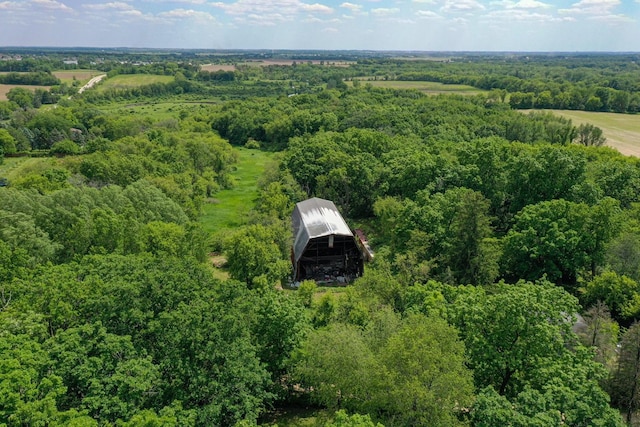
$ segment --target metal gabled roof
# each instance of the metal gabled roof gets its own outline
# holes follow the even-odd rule
[[[300,259],[308,243],[311,239],[330,235],[353,236],[352,232],[342,217],[334,203],[328,200],[317,198],[311,198],[296,204],[292,216],[294,239],[293,250],[296,263]]]

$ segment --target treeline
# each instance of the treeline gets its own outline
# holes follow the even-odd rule
[[[19,73],[13,72],[4,74],[0,74],[0,84],[19,85],[29,85],[46,86],[59,85],[61,81],[50,73],[40,71],[40,72]]]
[[[246,98],[258,96],[274,96],[285,95],[289,92],[285,84],[278,82],[257,81],[245,83],[226,80],[209,79],[200,81],[182,80],[177,79],[167,83],[155,83],[129,88],[111,88],[100,91],[85,91],[82,98],[91,103],[107,102],[130,99],[169,97],[180,95],[192,95],[201,97],[217,97],[225,99]]]

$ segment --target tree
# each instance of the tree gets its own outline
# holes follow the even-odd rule
[[[612,385],[612,400],[624,411],[628,423],[631,423],[633,414],[640,408],[640,323],[636,322],[624,333],[622,337],[618,362],[618,367],[613,376]]]
[[[606,305],[599,300],[595,305],[587,310],[582,316],[584,321],[583,327],[576,331],[583,345],[595,348],[596,353],[595,360],[605,366],[609,372],[613,372],[613,367],[617,357],[617,348],[619,332],[619,327],[615,320],[613,320]]]
[[[278,237],[274,234],[277,230],[272,227],[267,227],[260,225],[252,225],[246,227],[227,239],[225,247],[228,262],[227,264],[231,277],[245,283],[250,287],[257,285],[254,280],[262,275],[267,281],[268,285],[272,285],[277,281],[283,280],[289,273],[290,263],[284,260],[278,241]]]
[[[0,152],[4,154],[12,154],[16,152],[16,147],[15,140],[13,137],[6,129],[0,128]]]
[[[546,364],[567,351],[566,345],[571,342],[572,313],[576,313],[578,307],[577,300],[558,287],[547,282],[536,284],[521,282],[515,285],[497,284],[486,292],[481,291],[467,295],[463,294],[455,304],[453,316],[453,324],[459,327],[469,355],[469,366],[474,372],[474,378],[477,388],[481,389],[487,386],[493,386],[501,395],[514,396],[523,390],[525,385],[535,377],[539,369],[543,369]]]
[[[26,89],[21,87],[15,87],[8,91],[6,96],[9,101],[13,102],[25,111],[28,108],[33,106],[33,93]]]
[[[578,143],[585,146],[601,146],[606,143],[606,139],[603,135],[603,130],[591,124],[587,123],[583,123],[578,126],[576,138]]]
[[[453,426],[458,425],[457,412],[469,406],[472,400],[472,374],[465,366],[464,344],[458,340],[455,330],[439,317],[425,317],[421,315],[414,315],[407,318],[397,332],[389,337],[388,341],[381,351],[380,357],[389,375],[388,390],[388,403],[384,409],[390,412],[390,417],[394,423],[405,425]]]
[[[545,275],[550,280],[571,287],[575,286],[579,273],[584,272],[594,274],[604,261],[606,245],[615,235],[618,229],[616,219],[618,211],[617,202],[611,199],[604,199],[597,205],[591,208],[585,204],[574,203],[559,199],[527,206],[516,215],[513,226],[504,239],[503,264],[507,278],[514,280],[521,278],[533,281]]]
[[[593,306],[600,302],[604,303],[611,310],[611,314],[613,318],[628,325],[628,322],[637,318],[640,314],[640,284],[629,277],[623,276],[611,271],[605,271],[586,284],[583,291],[583,297],[584,305],[588,307]]]
[[[415,314],[400,322],[376,322],[363,330],[352,325],[336,323],[311,333],[297,356],[296,373],[305,386],[312,388],[312,397],[317,401],[331,408],[344,408],[356,412],[380,414],[392,424],[447,426],[458,425],[457,415],[460,410],[471,402],[472,392],[471,372],[464,367],[464,346],[458,339],[454,330],[443,319]],[[384,324],[396,326],[391,328],[380,327]]]

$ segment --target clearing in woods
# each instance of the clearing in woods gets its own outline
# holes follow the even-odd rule
[[[623,154],[633,156],[640,157],[640,115],[614,113],[594,112],[567,110],[549,110],[556,114],[571,119],[574,126],[584,123],[590,123],[602,129],[604,135],[607,139],[606,145],[616,149]],[[541,111],[550,111],[548,110],[538,110]]]
[[[200,221],[206,231],[210,233],[217,233],[239,227],[247,222],[249,212],[254,205],[259,193],[257,183],[264,171],[273,154],[268,152],[240,147],[234,149],[238,154],[238,162],[234,165],[235,169],[232,173],[236,185],[232,188],[220,191],[214,195],[204,207]]]

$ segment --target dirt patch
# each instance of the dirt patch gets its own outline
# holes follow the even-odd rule
[[[209,259],[213,266],[217,268],[223,268],[227,265],[227,260],[225,256],[221,254],[215,253],[213,253],[209,255]]]

